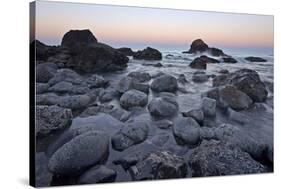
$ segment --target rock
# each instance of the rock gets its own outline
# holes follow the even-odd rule
[[[72,83],[64,81],[57,83],[48,89],[51,92],[62,93],[66,93],[72,91],[73,87]]]
[[[224,63],[237,63],[237,60],[231,57],[224,57],[222,58]]]
[[[142,142],[147,138],[148,132],[148,124],[144,121],[142,121],[134,120],[130,122],[118,131],[112,138],[111,143],[112,141],[112,146],[115,150],[120,151],[122,151],[132,146],[133,145],[138,144]]]
[[[133,107],[142,107],[146,105],[148,100],[148,98],[146,94],[140,91],[133,89],[126,92],[121,96],[120,101],[120,105],[125,109],[129,109]]]
[[[207,65],[207,63],[219,63],[219,61],[215,59],[208,57],[204,55],[201,56],[196,58],[191,62],[189,66],[192,68],[199,69],[206,69]]]
[[[224,74],[229,74],[229,71],[227,69],[223,69],[219,71],[219,73]]]
[[[171,127],[172,125],[173,127],[173,122],[169,120],[165,119],[157,121],[156,120],[155,124],[158,128],[163,129],[167,129]]]
[[[183,158],[177,156],[166,151],[159,151],[149,154],[143,161],[139,161],[136,165],[131,167],[129,171],[134,181],[135,180],[146,180],[163,179],[180,178],[184,178],[187,174],[187,165],[185,162]]]
[[[225,86],[219,89],[219,99],[218,99],[220,107],[230,107],[235,110],[241,110],[249,108],[250,106],[253,102],[249,96],[232,86],[228,85]]]
[[[224,52],[220,49],[212,47],[213,48],[209,48],[208,51],[212,56],[217,56],[215,57],[221,56],[225,56]]]
[[[87,95],[75,95],[71,96],[64,96],[59,98],[58,101],[58,105],[62,107],[69,108],[73,110],[78,109],[86,108],[89,104],[91,100],[91,98]]]
[[[41,94],[47,92],[49,87],[49,84],[45,83],[36,83],[36,94]]]
[[[66,66],[79,71],[88,73],[97,72],[108,72],[112,71],[121,70],[127,67],[127,62],[129,61],[128,57],[111,47],[105,44],[99,43],[94,43],[81,47],[81,49],[77,54],[73,54],[71,58],[67,63]]]
[[[59,96],[53,93],[43,93],[45,94],[40,94],[36,95],[36,105],[54,105],[58,103],[58,99],[60,98]]]
[[[231,120],[241,124],[245,124],[250,122],[250,121],[245,115],[230,108],[228,108],[227,112],[230,119]]]
[[[202,108],[204,115],[205,116],[209,117],[213,117],[216,116],[216,100],[206,97],[205,96],[202,100]]]
[[[165,133],[160,133],[162,134],[158,134],[154,136],[150,139],[151,143],[159,147],[165,146],[164,145],[169,139],[169,134]]]
[[[94,74],[93,75],[85,80],[85,85],[89,88],[104,88],[108,86],[109,82],[110,81],[106,80],[101,76]]]
[[[187,144],[190,145],[195,145],[199,143],[200,141],[200,126],[193,118],[189,117],[184,117],[182,118],[181,118],[174,124],[173,129],[173,133],[178,144],[183,145]]]
[[[255,102],[262,102],[266,100],[268,93],[265,84],[261,81],[259,76],[257,72],[253,70],[247,69],[241,69],[229,74],[221,76],[223,78],[214,79],[213,82],[213,86],[221,86],[226,85],[226,84],[235,86],[237,89],[245,93]]]
[[[53,177],[52,173],[48,170],[48,159],[45,154],[44,152],[39,152],[41,153],[36,153],[35,158],[35,173],[36,175],[35,180],[36,178],[35,185],[37,187],[44,187],[51,186],[52,177]]]
[[[53,77],[54,77],[55,74],[57,69],[56,65],[51,63],[44,63],[40,64],[37,64],[36,67],[36,82],[42,83],[46,83]]]
[[[35,49],[36,57],[36,61],[46,61],[49,57],[54,55],[53,47],[49,46],[46,45],[38,40],[33,40],[30,45],[32,49]]]
[[[69,109],[62,108],[55,105],[51,106],[41,106],[37,105],[36,108],[36,136],[45,136],[54,131],[56,131],[64,128],[70,124],[72,119],[72,111]]]
[[[79,177],[78,182],[80,184],[84,184],[101,183],[114,182],[117,175],[116,171],[112,169],[105,167],[107,166],[102,165],[101,166],[95,167],[92,168],[88,170]]]
[[[205,127],[200,127],[200,138],[203,140],[209,140],[217,138],[215,136],[215,132],[213,128],[212,127],[204,126]]]
[[[206,82],[208,80],[208,76],[204,73],[206,72],[195,72],[192,76],[192,80],[195,82]]]
[[[159,63],[161,62],[154,63],[148,62],[150,63],[146,62],[141,65],[145,66],[149,66],[158,67],[158,68],[163,67],[163,64]]]
[[[105,90],[101,90],[99,94],[99,98],[100,102],[105,103],[103,102],[108,102],[112,100],[116,97],[117,97],[118,94],[116,93],[118,92],[113,89],[107,89]]]
[[[122,48],[115,49],[127,56],[133,56],[135,52],[134,51],[133,52],[131,48],[124,47]]]
[[[74,85],[71,90],[70,93],[75,95],[86,94],[88,95],[89,92],[90,94],[90,89],[88,87],[84,86],[80,86]],[[96,95],[93,96],[92,94],[91,96],[89,95],[90,96],[93,102],[94,100],[95,102],[96,96]]]
[[[116,89],[118,92],[122,94],[129,90],[134,89],[138,90],[147,94],[149,93],[149,84],[146,84],[140,83],[133,78],[129,77],[123,77],[118,83]]]
[[[109,138],[106,134],[99,132],[95,132],[91,131],[80,135],[74,138],[65,144],[56,151],[51,157],[49,161],[48,167],[52,173],[61,175],[70,176],[76,176],[80,174],[86,170],[86,169],[99,163],[106,159],[108,157],[109,149]]]
[[[141,83],[143,82],[147,82],[151,80],[151,78],[150,74],[149,74],[145,72],[141,72],[133,71],[135,72],[131,72],[126,76],[134,78],[135,80]]]
[[[172,76],[167,74],[164,74],[154,79],[151,85],[151,89],[156,92],[174,92],[176,91],[178,87],[177,80],[176,78]]]
[[[188,82],[184,74],[180,74],[178,78],[178,82],[182,84],[188,83]]]
[[[76,53],[81,52],[82,48],[87,45],[95,43],[97,43],[97,40],[90,30],[86,29],[84,30],[71,30],[69,31],[65,34],[64,35],[62,39],[61,45],[69,48],[71,53]]]
[[[89,107],[82,112],[79,116],[80,117],[87,117],[100,114],[101,113],[108,113],[115,107],[112,105],[101,104],[99,105],[96,104],[94,105],[90,107]]]
[[[119,108],[113,108],[109,113],[110,115],[119,120],[123,122],[127,121],[130,117],[131,116],[131,112],[129,112],[123,109]]]
[[[201,125],[203,124],[204,117],[204,113],[203,112],[201,109],[195,109],[191,110],[187,112],[183,112],[182,115],[185,117],[192,117],[194,119]]]
[[[133,58],[136,59],[151,60],[161,60],[162,58],[162,54],[156,49],[150,48],[152,47],[147,47],[146,49],[142,50],[140,50],[134,53]]]
[[[207,44],[201,39],[197,39],[193,41],[190,48],[187,52],[188,53],[192,54],[197,53],[201,53],[207,51],[209,48]]]
[[[191,154],[189,164],[191,168],[193,177],[209,176],[232,175],[248,174],[257,173],[262,173],[266,170],[263,165],[255,161],[246,153],[240,150],[235,148],[231,148],[222,142],[213,140],[207,141],[204,140],[199,147],[194,149]]]
[[[252,62],[267,62],[267,60],[260,57],[256,57],[250,56],[251,57],[246,57],[245,60]]]
[[[80,84],[82,83],[82,79],[80,75],[79,75],[74,71],[70,69],[58,69],[56,73],[53,78],[48,81],[50,82],[48,82],[51,86],[57,84],[55,83],[63,82],[61,81],[69,82],[75,85],[76,84]]]
[[[151,115],[155,116],[164,117],[168,116],[172,116],[176,114],[179,108],[178,104],[174,98],[173,97],[169,97],[165,96],[163,97],[161,97],[153,98],[150,102],[148,106],[148,109]]]

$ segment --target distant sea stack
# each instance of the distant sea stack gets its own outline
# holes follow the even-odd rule
[[[213,56],[227,56],[222,50],[217,48],[211,47],[210,47],[201,39],[197,39],[193,41],[191,45],[189,50],[187,51],[182,52],[184,53],[193,54],[202,53],[206,53],[204,52],[208,53]]]
[[[260,57],[248,56],[250,57],[246,57],[245,60],[252,62],[266,62],[268,61]]]
[[[127,56],[133,56],[135,52],[130,48],[126,47],[122,47],[122,48],[115,49]]]
[[[70,68],[78,71],[90,73],[95,72],[104,72],[120,70],[126,68],[129,60],[127,56],[115,49],[108,45],[99,42],[90,30],[87,29],[83,30],[71,30],[64,35],[60,46],[48,46],[44,44],[37,40],[34,42],[36,46],[36,55],[37,61],[42,62],[52,62],[57,64],[61,67]]]
[[[138,52],[134,53],[133,58],[135,59],[150,60],[160,60],[162,59],[162,55],[161,52],[156,49],[149,47],[145,48],[147,49],[136,51]]]

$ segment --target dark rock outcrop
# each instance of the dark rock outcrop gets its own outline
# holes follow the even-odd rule
[[[209,176],[231,175],[242,174],[262,173],[266,171],[265,170],[264,166],[252,159],[250,155],[236,148],[231,147],[222,142],[214,140],[206,141],[204,140],[199,147],[193,150],[191,154],[189,164],[192,170],[192,177]]]
[[[224,63],[237,63],[237,60],[231,57],[223,57],[222,59]]]
[[[260,57],[256,57],[250,56],[251,57],[246,57],[245,60],[252,62],[267,62],[267,60]]]
[[[179,108],[177,101],[172,97],[166,96],[160,96],[162,97],[153,98],[150,102],[148,106],[148,109],[151,115],[156,116],[163,117],[168,116],[172,116],[176,114]]]
[[[59,68],[55,65],[57,64],[49,63],[44,63],[40,64],[37,64],[36,67],[36,82],[45,83],[46,83],[56,74],[56,70]]]
[[[192,77],[192,81],[194,82],[203,83],[201,82],[206,82],[208,79],[208,77],[205,72],[200,71],[196,71],[198,72],[193,73]]]
[[[160,60],[162,59],[162,55],[161,52],[156,49],[149,47],[145,48],[147,49],[141,50],[140,50],[134,53],[133,58],[135,59],[150,60]]]
[[[125,47],[121,48],[115,49],[127,56],[133,56],[135,52],[130,48]]]
[[[184,159],[169,152],[165,151],[159,151],[151,153],[150,153],[144,160],[140,161],[134,166],[132,166],[129,170],[129,171],[132,176],[133,180],[146,180],[163,179],[180,178],[184,178],[187,174],[187,165],[184,160]]]
[[[126,92],[121,96],[120,101],[120,105],[125,109],[129,109],[135,107],[142,107],[146,105],[148,101],[148,98],[146,94],[140,91],[133,89]]]
[[[151,89],[156,92],[175,92],[178,88],[177,80],[176,78],[172,76],[167,74],[164,74],[160,76],[156,78],[155,78],[151,84]]]
[[[189,66],[192,68],[199,69],[206,69],[207,65],[207,63],[218,63],[220,62],[216,59],[208,57],[204,55],[201,56],[196,58],[191,62]]]

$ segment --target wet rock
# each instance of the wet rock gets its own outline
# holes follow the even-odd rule
[[[208,57],[204,55],[199,57],[198,57],[193,60],[190,64],[189,66],[192,68],[199,69],[206,69],[208,63],[219,63],[219,61],[215,59]]]
[[[75,95],[84,94],[90,93],[90,89],[88,87],[84,86],[78,86],[74,85],[71,90],[70,93]],[[94,96],[90,96],[93,102],[94,100],[95,102],[96,96],[96,95]]]
[[[98,115],[100,113],[108,113],[115,107],[112,105],[106,105],[102,104],[100,105],[94,105],[90,107],[89,107],[82,112],[79,116],[82,117],[87,117],[95,115]]]
[[[201,125],[203,124],[204,117],[204,113],[203,112],[201,109],[195,109],[191,110],[187,112],[183,112],[182,115],[185,117],[192,117],[194,119]]]
[[[73,110],[78,109],[86,108],[89,104],[91,100],[91,98],[87,95],[75,95],[71,96],[64,96],[59,98],[58,101],[58,105],[62,107],[69,108]]]
[[[70,124],[72,119],[72,113],[70,109],[67,109],[59,107],[55,105],[51,106],[41,106],[37,105],[36,108],[36,136],[45,136],[54,131],[56,131],[64,128]]]
[[[150,141],[155,145],[159,147],[162,147],[169,139],[169,134],[165,133],[160,133],[162,134],[158,134],[153,137],[152,137]]]
[[[229,71],[227,69],[223,69],[219,71],[219,73],[224,74],[229,74]]]
[[[150,74],[149,74],[145,72],[140,72],[134,71],[136,72],[131,72],[126,76],[134,78],[136,81],[140,82],[140,83],[149,81],[151,78]]]
[[[200,82],[198,83],[202,82],[206,82],[208,79],[208,77],[205,72],[195,72],[192,76],[192,80],[195,82]]]
[[[215,57],[221,56],[225,56],[224,52],[220,49],[212,47],[213,48],[209,48],[208,51],[212,56],[217,56]]]
[[[35,170],[36,177],[35,186],[38,187],[46,187],[51,185],[52,178],[53,174],[48,170],[48,159],[45,154],[44,152],[39,152],[41,153],[36,153],[35,158],[36,156],[36,163]]]
[[[163,96],[161,97],[153,98],[150,102],[148,106],[148,109],[151,115],[156,116],[163,117],[168,116],[172,116],[176,114],[179,108],[179,107],[176,101],[173,97]]]
[[[219,105],[222,107],[230,107],[235,110],[241,110],[249,108],[250,106],[253,102],[249,96],[242,92],[238,90],[235,87],[228,85],[219,89]]]
[[[121,96],[120,101],[120,105],[125,109],[129,109],[133,107],[142,107],[146,105],[148,100],[148,98],[146,94],[140,91],[133,89],[126,92]]]
[[[224,85],[227,83],[225,82],[228,77],[228,75],[226,74],[220,74],[222,75],[218,75],[213,78],[213,86],[215,87],[219,86]]]
[[[227,112],[230,119],[231,120],[241,124],[245,124],[250,122],[250,121],[245,115],[234,110],[230,108],[228,108]]]
[[[95,132],[91,131],[80,135],[71,140],[58,149],[50,158],[48,166],[51,172],[55,174],[63,175],[68,176],[76,176],[80,174],[86,170],[86,169],[99,163],[106,159],[108,157],[109,149],[109,138],[106,134],[99,132]]]
[[[214,117],[216,114],[216,100],[206,97],[205,96],[202,100],[202,108],[204,115],[205,116],[210,117]]]
[[[101,76],[94,74],[93,75],[85,80],[85,85],[89,88],[104,88],[108,86],[109,82],[110,81],[106,80]]]
[[[141,121],[135,120],[130,122],[118,131],[112,138],[111,143],[112,141],[112,146],[115,150],[122,151],[132,146],[133,145],[138,144],[142,142],[147,138],[148,132],[148,123],[147,125],[146,121]]]
[[[251,57],[246,57],[245,60],[252,62],[267,62],[267,60],[260,57],[256,57],[250,56]]]
[[[131,115],[131,113],[123,109],[119,108],[113,108],[109,113],[110,115],[119,120],[123,122],[127,121],[130,117]]]
[[[138,51],[135,54],[134,52],[133,58],[136,59],[151,60],[160,60],[162,59],[162,55],[161,52],[160,52],[156,49],[150,48],[152,47],[147,47],[146,49]]]
[[[216,135],[215,137],[215,132],[213,128],[211,127],[204,127],[206,126],[200,128],[200,138],[203,140],[208,140],[215,139]]]
[[[182,84],[184,84],[188,82],[184,74],[180,74],[178,78],[178,82]]]
[[[116,97],[117,97],[118,94],[117,93],[114,89],[108,89],[104,90],[101,90],[99,94],[99,98],[100,102],[105,103],[103,102],[108,102],[112,100]]]
[[[46,83],[53,77],[54,77],[55,74],[57,69],[58,69],[56,65],[51,63],[43,63],[41,64],[37,64],[36,67],[36,82],[42,83]]]
[[[207,141],[204,140],[199,147],[193,150],[190,159],[189,164],[192,170],[192,177],[209,176],[232,175],[259,173],[264,173],[265,169],[263,165],[255,161],[246,153],[236,148],[232,148],[221,142],[213,140]]]
[[[50,82],[48,82],[51,86],[55,84],[63,81],[72,83],[73,84],[81,84],[82,82],[82,80],[79,74],[78,74],[74,71],[70,69],[58,69],[56,73],[53,78],[48,81]]]
[[[191,53],[189,54],[197,53],[201,53],[207,51],[209,48],[207,44],[201,39],[197,39],[193,41],[191,45],[189,50],[185,53]]]
[[[46,83],[36,83],[36,94],[40,94],[44,93],[48,91],[49,85]]]
[[[237,63],[237,60],[231,57],[226,57],[222,58],[224,63]]]
[[[151,89],[156,92],[174,92],[176,91],[178,87],[177,80],[176,78],[172,76],[167,74],[164,74],[154,79],[151,85]]]
[[[139,162],[134,166],[131,167],[129,171],[132,176],[133,180],[146,180],[163,179],[180,178],[184,178],[187,174],[187,164],[185,163],[183,158],[177,156],[165,151],[158,151],[148,155],[144,160]]]
[[[125,47],[121,48],[115,49],[127,56],[133,56],[135,52],[130,48]]]
[[[187,144],[190,145],[194,145],[199,143],[200,141],[200,126],[193,118],[189,117],[182,117],[184,118],[180,118],[173,126],[173,133],[178,144],[183,145]]]
[[[146,84],[140,83],[133,78],[129,77],[123,77],[118,83],[116,88],[118,92],[122,94],[123,93],[124,93],[129,90],[134,89],[138,90],[147,94],[148,92],[149,94],[149,84]]]
[[[116,171],[107,167],[103,165],[96,167],[94,167],[88,170],[79,177],[78,182],[80,184],[86,184],[97,183],[101,183],[114,182],[117,175]]]
[[[253,70],[247,69],[241,69],[239,70],[234,72],[230,74],[222,76],[225,78],[221,78],[213,81],[213,86],[220,86],[228,84],[234,86],[239,90],[245,93],[255,102],[262,102],[266,100],[268,93],[266,89],[265,84],[261,81],[259,76],[257,72]]]
[[[165,119],[157,121],[156,120],[155,124],[158,128],[163,129],[167,129],[173,126],[173,122],[169,120]]]
[[[51,92],[62,93],[66,93],[72,91],[73,86],[72,83],[64,81],[57,83],[48,89]]]
[[[53,93],[47,93],[43,94],[40,94],[36,95],[36,105],[54,105],[58,103],[59,96]]]

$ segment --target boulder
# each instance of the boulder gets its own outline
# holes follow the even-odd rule
[[[224,143],[219,141],[213,140],[208,141],[204,140],[199,147],[195,148],[190,155],[189,164],[191,168],[193,177],[211,176],[230,175],[250,174],[257,173],[262,173],[266,171],[263,165],[257,162],[250,157],[250,155],[236,148],[232,148],[228,146]]]
[[[172,116],[176,114],[179,108],[179,106],[177,102],[173,97],[163,96],[161,97],[153,98],[150,102],[148,106],[148,109],[151,115],[158,117],[161,117]]]
[[[185,53],[195,54],[193,53],[201,53],[207,51],[209,48],[207,44],[201,39],[197,39],[193,41],[191,45],[189,50]]]
[[[48,91],[49,85],[48,83],[36,83],[36,94],[40,94],[45,93]]]
[[[200,126],[193,118],[189,117],[182,117],[184,118],[180,118],[173,126],[173,133],[178,144],[183,145],[187,144],[190,145],[195,145],[199,143],[200,141]]]
[[[204,116],[211,117],[217,116],[216,115],[216,100],[206,97],[205,96],[202,100],[202,107],[201,105],[204,115]]]
[[[231,57],[224,57],[222,58],[224,63],[237,63],[237,60]]]
[[[241,69],[227,75],[223,75],[219,78],[215,78],[213,81],[213,86],[221,86],[226,85],[226,84],[235,86],[237,89],[243,92],[249,96],[254,102],[262,102],[266,100],[268,93],[268,92],[265,85],[261,80],[258,73],[256,71],[248,69]]]
[[[164,74],[160,76],[156,78],[155,78],[151,84],[151,89],[156,92],[174,92],[176,91],[178,87],[177,80],[176,78],[172,76],[167,74]]]
[[[83,72],[105,72],[112,71],[121,70],[127,67],[127,62],[129,61],[128,57],[111,47],[105,44],[99,43],[94,43],[86,46],[82,48],[81,52],[72,56],[70,60],[67,62],[66,66]]]
[[[49,80],[50,81],[48,82],[50,86],[51,84],[51,86],[57,84],[55,83],[63,82],[61,81],[69,82],[75,85],[81,84],[83,80],[82,80],[81,76],[74,71],[70,69],[58,69],[56,73],[53,78]]]
[[[36,175],[35,180],[36,178],[35,185],[37,187],[44,187],[51,186],[51,183],[53,175],[48,169],[48,159],[44,152],[40,152],[35,154],[35,173]]]
[[[199,71],[195,72],[192,76],[192,79],[194,82],[198,82],[199,83],[208,81],[208,77],[205,72],[200,72],[202,71],[198,72]]]
[[[86,108],[89,104],[91,102],[91,98],[87,95],[74,95],[72,96],[65,96],[59,97],[59,99],[57,101],[58,105],[62,107],[69,108],[73,110],[78,109]]]
[[[173,127],[173,122],[169,120],[165,119],[157,121],[154,123],[158,128],[163,129],[167,129],[171,127],[172,125]]]
[[[219,89],[219,99],[218,99],[220,107],[230,107],[235,110],[241,110],[249,108],[250,106],[253,102],[251,98],[246,94],[236,89],[237,88],[229,85],[227,85]]]
[[[146,180],[163,179],[180,178],[184,178],[187,174],[187,165],[184,160],[184,159],[169,152],[165,151],[155,151],[157,152],[150,153],[144,160],[140,161],[134,166],[132,166],[129,170],[130,173],[134,181],[135,180]]]
[[[192,68],[199,69],[206,69],[207,65],[207,63],[218,63],[220,62],[216,59],[208,57],[204,55],[201,56],[196,58],[188,65]]]
[[[191,117],[197,121],[198,123],[202,125],[203,123],[204,118],[204,114],[202,110],[200,109],[193,109],[187,112],[183,112],[182,115],[185,117]]]
[[[245,60],[252,62],[267,62],[267,60],[260,57],[256,57],[250,56],[251,57],[246,57]]]
[[[55,74],[57,69],[56,65],[51,63],[44,63],[40,64],[37,64],[36,67],[36,82],[42,83],[46,83],[53,77],[54,77]]]
[[[43,43],[38,40],[33,40],[31,44],[30,44],[33,50],[33,48],[35,49],[36,61],[36,62],[39,61],[44,61],[44,62],[48,60],[48,58],[56,54],[56,50],[57,48],[53,46],[49,46]]]
[[[60,97],[57,95],[53,93],[45,93],[43,94],[37,94],[35,100],[36,98],[36,105],[54,105],[58,104],[58,101]]]
[[[165,133],[162,133],[158,134],[152,137],[150,140],[152,144],[158,146],[158,147],[162,147],[166,144],[170,137],[169,134]]]
[[[127,77],[123,77],[118,83],[116,89],[118,92],[122,94],[129,90],[134,89],[138,90],[147,94],[149,93],[149,84],[146,84],[138,82],[137,80],[131,77],[125,76]]]
[[[89,88],[104,88],[108,86],[109,85],[109,81],[105,79],[101,76],[94,74],[92,75],[84,81],[85,85]]]
[[[96,166],[92,168],[91,168],[84,173],[79,177],[78,182],[80,184],[84,184],[101,183],[114,182],[117,175],[116,171],[107,167],[103,165],[99,166]]]
[[[224,52],[220,49],[212,47],[213,48],[209,48],[208,51],[212,56],[217,56],[215,57],[221,56],[225,56]]]
[[[87,117],[100,114],[101,113],[108,113],[115,107],[112,105],[103,104],[97,105],[99,104],[95,104],[91,106],[84,110],[79,116],[80,117]]]
[[[113,148],[118,151],[122,151],[132,146],[133,145],[138,144],[146,140],[148,134],[149,128],[148,130],[148,125],[146,121],[145,121],[134,120],[130,122],[122,128],[113,136],[111,140]]]
[[[66,143],[55,152],[50,158],[48,166],[50,171],[55,174],[73,177],[78,176],[88,168],[98,164],[105,160],[108,156],[109,152],[109,138],[106,134],[99,132],[90,131],[83,134],[79,135]]]
[[[229,74],[229,71],[227,69],[223,69],[218,72],[221,74]]]
[[[69,109],[62,108],[58,106],[55,105],[51,106],[41,106],[37,105],[36,108],[36,136],[45,136],[54,131],[56,131],[62,129],[66,127],[71,123],[72,117],[72,111]]]
[[[177,80],[178,80],[179,83],[183,84],[188,83],[188,82],[184,74],[180,74]]]
[[[106,102],[108,102],[112,100],[116,97],[118,96],[117,90],[116,92],[114,89],[110,88],[109,89],[101,90],[99,94],[99,101],[103,103]]]
[[[162,59],[162,55],[161,52],[160,52],[156,49],[149,47],[145,48],[147,49],[141,50],[140,50],[134,53],[133,58],[135,59],[150,60],[160,60]]]
[[[140,72],[134,71],[135,72],[131,72],[126,76],[133,78],[137,81],[141,83],[143,82],[147,82],[151,80],[151,77],[149,73],[144,72]]]
[[[53,92],[60,93],[64,93],[71,92],[73,88],[73,87],[72,83],[64,81],[60,81],[62,82],[59,82],[54,85],[48,89],[48,91]]]
[[[133,56],[135,52],[130,48],[125,47],[121,48],[115,49],[127,56]]]
[[[133,89],[126,92],[121,96],[120,101],[120,105],[125,109],[129,109],[135,107],[142,107],[146,105],[148,100],[148,98],[146,94],[140,91]]]
[[[229,119],[238,123],[243,124],[249,123],[250,121],[244,114],[236,111],[230,108],[228,108],[227,111],[227,113],[229,117]]]

